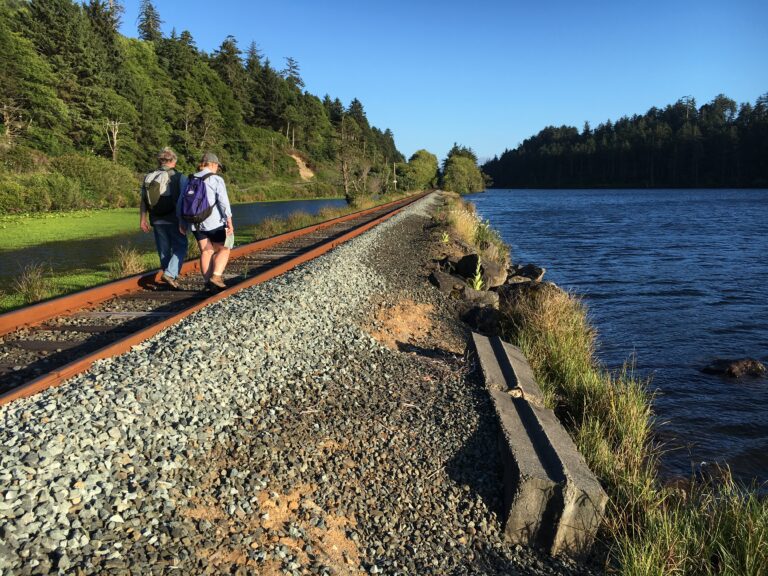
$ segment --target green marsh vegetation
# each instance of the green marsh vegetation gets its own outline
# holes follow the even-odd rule
[[[608,572],[633,576],[698,575],[756,576],[768,573],[768,499],[759,496],[753,487],[739,486],[726,470],[718,470],[717,478],[693,479],[676,486],[664,485],[657,472],[662,448],[655,444],[652,384],[634,375],[631,362],[614,374],[601,368],[595,355],[596,333],[584,304],[578,298],[553,285],[542,284],[536,289],[523,289],[512,301],[501,302],[501,336],[522,349],[529,361],[549,407],[554,409],[611,498],[599,539]],[[502,241],[496,232],[476,216],[472,207],[456,199],[438,217],[464,241],[477,247]]]
[[[124,208],[105,210],[82,210],[67,212],[54,212],[10,215],[0,216],[0,245],[5,249],[18,249],[56,241],[77,240],[98,237],[105,237],[138,230],[139,217],[137,208]]]

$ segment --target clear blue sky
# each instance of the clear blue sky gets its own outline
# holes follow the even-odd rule
[[[163,20],[166,36],[174,28],[191,32],[199,48],[212,53],[229,34],[235,36],[242,51],[254,40],[275,68],[282,69],[288,56],[297,59],[308,91],[322,98],[326,93],[347,105],[354,97],[362,101],[371,125],[392,130],[399,150],[407,157],[422,147],[443,159],[454,142],[473,148],[482,161],[513,147],[546,126],[596,124],[671,104],[683,96],[693,96],[699,106],[722,92],[739,103],[752,102],[768,91],[768,0],[697,1],[649,0],[642,2],[575,0],[421,1],[417,0],[384,2],[308,0],[240,1],[153,0]],[[126,0],[122,33],[135,37],[139,0]]]

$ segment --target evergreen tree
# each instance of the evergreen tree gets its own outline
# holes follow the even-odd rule
[[[138,29],[139,37],[143,40],[155,43],[160,41],[162,38],[161,26],[163,22],[160,17],[159,13],[151,0],[141,0],[138,19]]]
[[[286,57],[286,68],[280,72],[281,77],[286,80],[291,87],[296,91],[300,91],[305,85],[300,75],[300,68],[298,63],[293,57]]]
[[[218,49],[215,51],[211,60],[211,65],[218,73],[221,79],[229,86],[241,108],[248,117],[251,106],[248,95],[249,89],[249,79],[243,66],[242,57],[242,53],[238,47],[236,39],[232,36],[227,36]]]
[[[249,77],[254,81],[260,71],[262,65],[261,61],[263,56],[255,41],[252,41],[247,50],[246,55],[246,62],[245,67]]]

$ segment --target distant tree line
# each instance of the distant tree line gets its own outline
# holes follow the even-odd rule
[[[644,114],[606,122],[592,129],[587,122],[581,132],[570,126],[547,127],[515,148],[485,163],[481,169],[492,178],[494,187],[511,188],[630,187],[646,188],[711,187],[768,187],[768,93],[757,99],[754,105],[747,103],[737,106],[735,101],[722,95],[698,108],[694,99],[687,96],[662,109],[654,107]]]
[[[123,10],[119,0],[1,0],[0,5],[0,135],[0,207],[13,206],[15,196],[27,194],[25,202],[40,209],[75,208],[78,204],[115,205],[107,190],[94,191],[91,180],[78,180],[79,172],[63,174],[61,166],[86,163],[91,172],[138,173],[153,167],[157,151],[167,144],[175,148],[183,168],[192,169],[204,150],[215,149],[227,168],[227,179],[243,194],[269,181],[293,182],[288,196],[304,185],[307,196],[343,192],[352,203],[363,196],[385,192],[394,187],[393,164],[405,161],[395,145],[393,133],[370,125],[361,102],[354,98],[347,107],[337,98],[320,98],[305,91],[298,61],[288,56],[284,68],[278,71],[253,42],[243,51],[231,35],[211,54],[198,49],[190,32],[173,30],[167,38],[161,32],[162,17],[151,0],[142,0],[138,22],[139,39],[126,38],[118,32]],[[310,186],[299,183],[297,166],[290,154],[300,154],[318,175]],[[49,188],[46,198],[34,196],[40,187]],[[130,194],[125,189],[114,195],[129,202]],[[59,194],[64,177],[68,196]]]

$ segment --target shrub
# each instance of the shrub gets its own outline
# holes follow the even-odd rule
[[[78,181],[84,193],[84,201],[87,205],[80,206],[96,208],[139,206],[139,196],[140,180],[130,169],[102,158],[78,154],[68,154],[55,158],[52,162],[54,168],[62,174]]]
[[[21,200],[24,196],[24,188],[16,175],[0,173],[0,212],[4,214],[23,212],[19,205]]]
[[[30,174],[10,174],[0,175],[0,209],[7,213],[41,212],[51,210],[66,210],[79,207],[83,200],[81,188],[77,181],[59,174],[39,173]]]
[[[42,153],[22,145],[16,145],[8,148],[4,148],[0,147],[0,166],[4,172],[26,173],[33,172],[48,164],[48,160]]]

